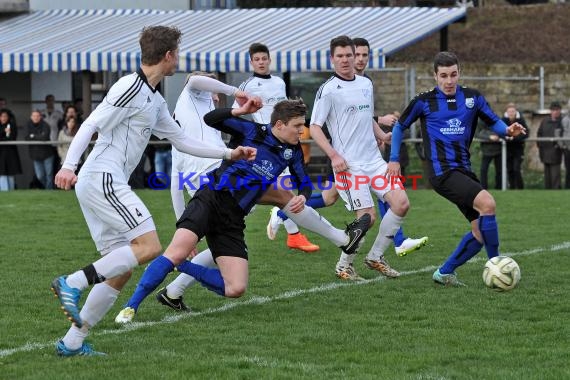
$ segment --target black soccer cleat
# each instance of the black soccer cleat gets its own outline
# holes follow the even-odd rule
[[[189,309],[184,303],[182,297],[176,299],[168,297],[167,294],[166,288],[161,288],[156,295],[156,298],[158,302],[173,309],[177,311],[189,311]]]
[[[355,254],[363,240],[362,240],[366,234],[370,226],[371,218],[370,214],[366,213],[348,225],[345,231],[349,237],[349,241],[346,245],[339,247],[347,254]]]

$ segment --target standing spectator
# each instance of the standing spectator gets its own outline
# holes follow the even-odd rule
[[[164,173],[167,175],[171,174],[172,163],[171,144],[163,144],[159,145],[154,145],[155,150],[154,159],[154,168],[155,172],[159,172]],[[158,141],[160,140],[152,135],[151,140]]]
[[[57,149],[58,155],[61,162],[64,162],[71,142],[76,134],[79,127],[77,120],[74,116],[71,116],[66,119],[65,127],[59,132],[58,139],[59,145],[58,143]]]
[[[564,157],[565,175],[565,188],[570,189],[570,98],[568,101],[568,112],[562,120],[562,137],[569,140],[562,141],[563,153]]]
[[[562,152],[558,141],[538,141],[539,154],[541,162],[544,164],[544,177],[545,189],[561,189],[561,172]],[[561,104],[556,101],[551,103],[550,108],[550,117],[543,120],[542,121],[537,132],[537,137],[559,137],[562,135],[561,112]]]
[[[68,119],[72,117],[75,119],[77,128],[79,128],[83,120],[79,113],[74,105],[69,104],[65,107],[63,117],[60,121],[58,126],[58,130],[60,131],[66,127],[67,121]],[[59,138],[59,134],[58,132],[58,136]]]
[[[29,151],[30,157],[33,161],[35,174],[37,178],[41,183],[45,189],[53,189],[54,181],[53,171],[54,161],[54,148],[50,145],[29,145]],[[26,140],[31,141],[50,141],[50,127],[42,118],[42,113],[38,110],[34,110],[31,114],[30,120],[27,126],[27,133]]]
[[[488,189],[488,170],[491,162],[494,162],[495,170],[495,189],[502,189],[502,173],[501,150],[500,136],[484,123],[480,122],[478,126],[478,137],[482,140],[481,145],[482,159],[480,171],[481,183],[483,189]]]
[[[525,134],[521,134],[515,137],[507,136],[505,138],[507,142],[507,161],[508,181],[510,189],[524,189],[524,183],[522,175],[522,166],[524,154],[525,140],[528,136],[528,127],[524,118],[517,109],[515,103],[508,103],[504,116],[501,120],[508,126],[516,122],[523,126],[525,130]]]
[[[14,176],[21,173],[21,166],[17,146],[13,145],[0,145],[0,191],[7,191],[14,190],[15,186]],[[2,109],[0,112],[0,141],[13,141],[17,140],[17,127],[14,121],[10,116],[10,111],[6,109]]]
[[[60,121],[63,119],[63,113],[60,111],[55,109],[55,98],[53,94],[48,94],[45,99],[46,108],[41,111],[44,122],[48,124],[50,128],[49,141],[57,141]]]
[[[48,124],[50,128],[49,141],[57,142],[58,138],[59,131],[62,126],[62,120],[64,120],[64,116],[61,111],[55,109],[55,98],[53,94],[48,94],[45,98],[46,109],[42,110],[42,115],[44,122]],[[53,154],[52,152],[53,159],[53,167],[51,171],[52,174],[56,172],[61,165],[59,158],[57,154],[57,145],[52,146]],[[54,178],[53,177],[49,179],[53,182]],[[66,109],[66,106],[61,109]]]

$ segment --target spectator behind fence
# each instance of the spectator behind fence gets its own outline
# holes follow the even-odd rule
[[[564,156],[565,176],[565,188],[570,189],[570,98],[568,101],[568,112],[561,121],[562,125],[562,137],[569,140],[562,141],[562,145],[563,149],[562,152]]]
[[[64,162],[71,142],[76,134],[79,127],[78,121],[75,116],[71,116],[66,119],[65,125],[59,133],[58,138],[59,145],[57,146],[57,150],[60,161]]]
[[[522,134],[515,137],[507,136],[505,137],[507,141],[507,166],[509,189],[524,189],[524,183],[522,175],[522,167],[524,156],[524,150],[525,144],[524,140],[528,137],[528,127],[524,118],[520,112],[517,109],[515,103],[509,103],[506,108],[505,114],[502,120],[509,126],[515,122],[517,122],[524,127],[526,134]]]
[[[494,162],[495,170],[495,189],[502,189],[502,171],[501,148],[500,137],[493,130],[480,120],[477,129],[477,137],[482,140],[481,145],[482,161],[480,171],[480,178],[483,189],[488,189],[488,170],[491,162]]]
[[[83,120],[79,113],[74,105],[66,105],[63,117],[60,121],[58,127],[59,131],[60,131],[66,127],[67,120],[72,117],[76,119],[76,126],[78,129],[83,121]],[[59,132],[58,134],[58,139],[59,137]]]
[[[33,161],[35,175],[45,189],[53,189],[54,181],[53,165],[55,156],[54,149],[51,145],[29,145],[29,151],[30,157]],[[31,141],[50,141],[50,127],[42,118],[42,114],[38,109],[31,112],[30,120],[27,125],[27,131],[26,140]]]
[[[541,162],[544,164],[544,179],[545,189],[561,189],[561,172],[562,152],[559,141],[538,141],[539,154]],[[542,121],[537,132],[537,137],[559,137],[562,135],[561,112],[561,104],[556,101],[551,103],[550,108],[550,116]]]
[[[22,173],[20,161],[17,146],[13,145],[0,145],[0,191],[7,191],[14,190],[15,186],[14,176]],[[2,109],[0,112],[0,141],[13,141],[17,140],[17,127],[14,120],[10,115],[10,111],[7,109]]]
[[[46,108],[41,111],[42,117],[44,122],[48,124],[50,129],[49,141],[57,141],[59,129],[59,124],[63,117],[63,113],[60,111],[55,109],[55,98],[53,94],[48,94],[45,99]]]

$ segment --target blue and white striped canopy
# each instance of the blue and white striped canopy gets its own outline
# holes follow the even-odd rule
[[[64,10],[36,11],[0,22],[0,72],[16,71],[20,72],[69,71],[134,71],[140,62],[138,38],[143,26],[158,25],[178,26],[183,32],[180,54],[179,71],[188,72],[195,70],[227,72],[250,72],[248,46],[253,42],[262,42],[270,48],[272,56],[272,70],[282,72],[331,71],[328,47],[331,38],[344,34],[353,37],[365,37],[371,44],[370,70],[384,67],[386,56],[433,33],[465,16],[466,8],[421,8],[399,7],[358,8],[304,8],[238,9],[194,11],[126,10]]]

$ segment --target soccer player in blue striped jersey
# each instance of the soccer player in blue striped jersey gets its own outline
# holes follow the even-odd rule
[[[440,52],[434,58],[434,75],[437,85],[433,90],[419,94],[410,102],[393,129],[391,154],[387,174],[396,176],[400,174],[399,151],[404,129],[420,118],[424,148],[429,164],[430,176],[429,180],[436,192],[456,205],[471,225],[471,231],[465,234],[455,250],[442,265],[433,274],[433,280],[439,284],[453,286],[465,286],[457,278],[455,270],[479,252],[484,245],[489,259],[499,255],[499,236],[496,218],[496,205],[493,196],[482,187],[471,167],[469,148],[475,133],[478,117],[500,136],[517,136],[525,133],[524,127],[516,122],[508,126],[492,111],[483,95],[476,90],[458,85],[460,74],[459,62],[457,56],[450,52]]]

